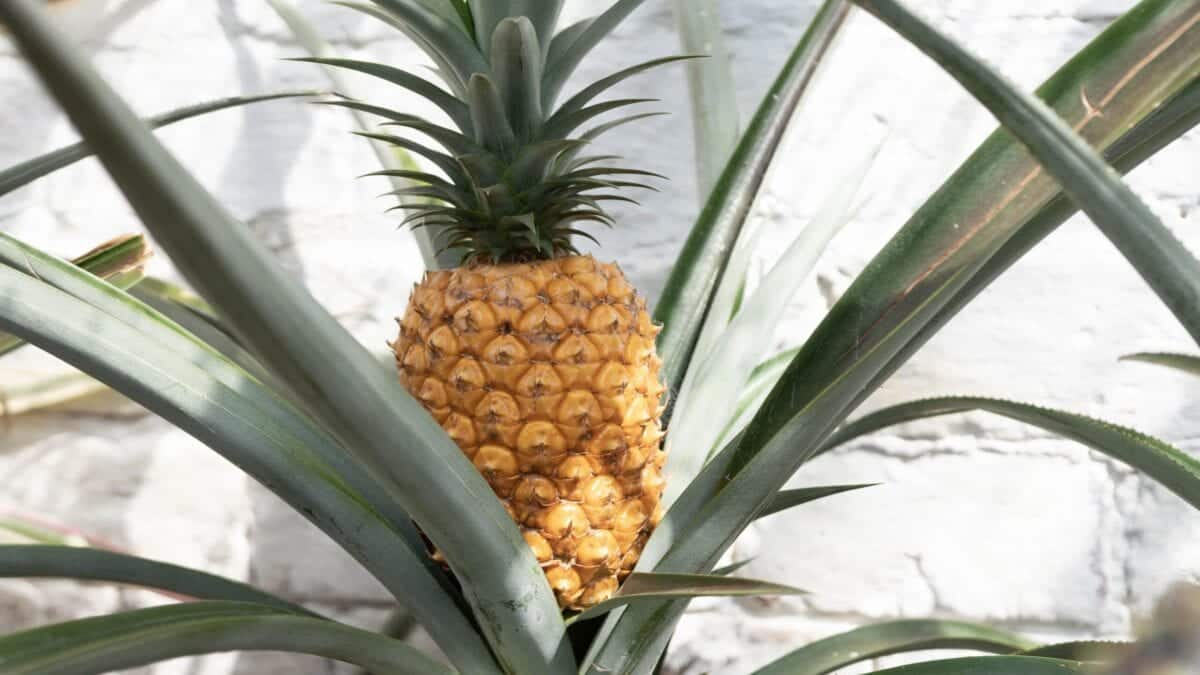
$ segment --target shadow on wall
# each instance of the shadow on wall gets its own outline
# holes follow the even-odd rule
[[[286,212],[286,187],[290,173],[313,127],[311,106],[300,104],[291,107],[287,142],[273,143],[272,129],[278,125],[272,106],[247,106],[240,110],[242,122],[238,134],[215,192],[219,195],[235,195],[248,189],[255,193],[250,203],[272,205],[266,211],[250,214],[237,214],[279,258],[284,267],[303,279],[306,273],[296,250],[297,241]],[[233,54],[240,90],[245,93],[267,91],[276,85],[278,66],[274,64],[265,74],[236,27],[241,26],[234,0],[218,0],[218,19]]]

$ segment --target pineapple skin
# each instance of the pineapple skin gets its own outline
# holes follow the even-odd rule
[[[519,527],[546,574],[561,607],[579,611],[610,598],[635,565],[649,535],[662,517],[661,498],[664,486],[661,417],[664,406],[655,341],[658,332],[642,298],[615,264],[600,263],[590,256],[573,256],[521,264],[477,265],[429,273],[415,287],[393,345],[402,384],[425,406],[482,474]]]

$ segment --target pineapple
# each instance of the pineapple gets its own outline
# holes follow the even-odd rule
[[[632,568],[653,526],[658,522],[663,484],[660,420],[663,393],[653,341],[659,329],[652,324],[644,302],[615,265],[598,263],[592,257],[575,255],[527,263],[483,264],[429,273],[413,293],[394,346],[403,384],[424,404],[478,468],[516,522],[543,567],[562,607],[583,609],[609,598]]]
[[[440,170],[440,175],[404,169],[376,173],[413,182],[397,191],[408,214],[403,222],[434,229],[443,248],[462,255],[459,268],[429,272],[414,290],[393,346],[401,380],[464,451],[500,498],[540,562],[562,608],[581,610],[608,599],[631,571],[661,513],[663,392],[652,322],[645,303],[617,267],[580,254],[575,247],[581,221],[613,224],[602,204],[629,200],[617,191],[642,186],[629,178],[656,174],[611,165],[612,156],[588,153],[590,142],[612,127],[647,116],[644,112],[593,124],[600,115],[643,101],[630,99],[592,103],[605,90],[640,71],[676,60],[668,57],[629,68],[589,85],[559,106],[554,104],[563,83],[585,52],[627,12],[619,3],[602,21],[582,22],[552,37],[559,3],[525,3],[527,15],[503,16],[482,7],[473,15],[465,3],[416,3],[406,0],[375,0],[375,4],[346,4],[402,29],[430,54],[446,89],[387,65],[341,59],[304,59],[379,76],[424,97],[446,114],[453,127],[355,100],[336,100],[328,103],[381,115],[388,125],[422,134],[442,149],[386,132],[362,134],[422,156]]]

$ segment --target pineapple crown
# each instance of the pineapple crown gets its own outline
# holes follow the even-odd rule
[[[637,202],[617,193],[624,188],[650,188],[635,179],[659,174],[612,165],[617,156],[586,154],[590,141],[620,125],[660,113],[631,114],[598,124],[594,121],[603,114],[654,99],[594,100],[614,85],[647,69],[689,57],[667,57],[632,66],[590,84],[556,107],[563,85],[587,53],[643,0],[620,0],[603,13],[554,33],[563,0],[373,0],[366,2],[335,2],[391,25],[407,35],[430,56],[446,89],[407,71],[380,63],[334,58],[296,59],[349,69],[382,78],[433,103],[453,122],[453,129],[416,116],[350,99],[324,102],[378,115],[388,120],[384,125],[417,131],[441,149],[390,133],[359,133],[424,157],[444,175],[412,170],[391,170],[371,173],[410,181],[413,185],[394,191],[407,213],[402,225],[437,228],[441,248],[462,250],[464,261],[507,262],[551,258],[576,252],[573,236],[596,240],[576,225],[586,221],[614,224],[601,204],[614,201]]]

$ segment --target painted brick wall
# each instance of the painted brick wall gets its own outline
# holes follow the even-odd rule
[[[879,481],[883,485],[759,522],[734,548],[734,559],[754,558],[745,573],[805,587],[813,593],[797,600],[698,601],[680,629],[671,663],[675,673],[743,673],[796,645],[873,619],[934,616],[973,618],[1051,638],[1124,635],[1172,580],[1196,577],[1200,518],[1169,493],[1072,443],[986,415],[968,415],[897,428],[810,464],[793,480],[796,485]],[[146,555],[243,578],[366,626],[378,626],[390,607],[381,588],[277,500],[197,442],[113,396],[99,396],[49,412],[8,420],[0,430],[0,509],[37,513]],[[897,374],[867,406],[948,393],[997,395],[1062,407],[1129,424],[1193,450],[1200,442],[1200,386],[1183,376],[1116,361],[1123,354],[1145,349],[1187,350],[1190,342],[1124,261],[1086,220],[1076,218],[1059,230],[983,295]],[[994,126],[992,118],[926,59],[866,16],[855,16],[795,123],[755,214],[761,234],[754,269],[763,271],[872,139],[886,139],[863,190],[863,205],[792,305],[778,332],[777,347],[796,346],[871,255]],[[368,346],[382,347],[420,269],[413,246],[381,212],[383,184],[352,178],[376,167],[341,111],[281,101],[189,121],[161,133],[171,148]],[[301,52],[269,8],[256,0],[76,0],[57,4],[59,17],[121,92],[145,114],[230,94],[326,84],[312,67],[278,60]],[[640,208],[620,210],[620,229],[599,232],[605,257],[619,260],[638,286],[654,297],[698,207],[683,72],[666,69],[623,88],[630,96],[656,96],[673,115],[616,132],[606,146],[674,179]],[[914,0],[913,6],[1030,89],[1133,3],[1128,0],[1010,0],[1002,3]],[[66,256],[139,225],[97,165],[86,161],[0,200],[0,228]],[[747,116],[816,7],[812,0],[725,0],[721,5],[736,70],[739,104]],[[0,37],[0,166],[69,142],[73,132],[6,42]],[[160,601],[143,590],[0,580],[0,631]],[[1200,135],[1192,133],[1133,174],[1130,183],[1182,239],[1200,247]],[[670,2],[651,0],[583,67],[583,78],[676,50]],[[345,54],[406,64],[419,62],[418,50],[388,31],[339,8],[306,0],[301,3]],[[209,675],[342,672],[314,660],[268,655],[225,655],[165,664],[147,672]],[[59,367],[31,352],[0,366],[5,381],[26,380]],[[417,107],[365,79],[355,83],[401,105]],[[583,16],[592,4],[574,0],[570,11]],[[158,259],[153,271],[171,276],[167,261]]]

